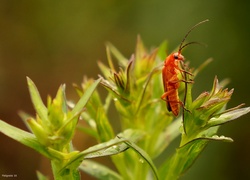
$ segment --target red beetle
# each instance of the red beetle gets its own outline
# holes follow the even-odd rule
[[[184,57],[181,53],[182,49],[188,45],[198,42],[191,42],[184,45],[183,44],[185,40],[189,34],[194,28],[203,23],[208,21],[209,20],[205,20],[198,23],[191,28],[185,36],[180,44],[178,52],[173,53],[169,55],[166,59],[164,63],[164,66],[162,70],[162,75],[164,88],[164,92],[162,96],[160,97],[166,102],[168,110],[172,112],[174,116],[178,116],[180,109],[180,105],[182,105],[184,109],[185,108],[183,102],[179,100],[178,89],[180,85],[179,83],[182,82],[188,82],[186,81],[178,78],[178,74],[183,72],[188,74],[192,74],[191,73],[184,70],[180,67],[180,61],[184,61]]]

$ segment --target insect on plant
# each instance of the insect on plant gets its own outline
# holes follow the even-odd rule
[[[191,28],[184,37],[179,47],[178,52],[171,53],[166,59],[164,63],[164,66],[162,70],[162,75],[164,88],[164,92],[162,96],[160,97],[165,101],[166,101],[168,111],[172,112],[174,116],[178,116],[180,109],[180,104],[185,110],[185,100],[184,103],[180,101],[178,91],[179,85],[180,87],[180,82],[191,83],[193,83],[193,81],[188,81],[185,79],[180,79],[178,78],[178,74],[187,74],[191,75],[193,74],[189,72],[182,68],[181,67],[180,62],[183,62],[185,59],[181,52],[183,48],[191,44],[200,44],[197,42],[190,42],[186,44],[184,44],[184,42],[192,30],[201,24],[206,22],[209,20],[205,20],[198,23],[192,27]]]

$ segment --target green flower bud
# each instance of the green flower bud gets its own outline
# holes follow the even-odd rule
[[[48,138],[48,134],[45,130],[35,119],[31,118],[27,120],[27,122],[30,128],[37,138],[40,143],[45,146],[48,146],[50,143]]]

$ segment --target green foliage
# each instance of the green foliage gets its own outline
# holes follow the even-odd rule
[[[49,180],[49,178],[45,176],[41,173],[39,171],[35,172],[37,173],[38,180]]]
[[[105,166],[93,161],[89,160],[84,160],[80,166],[79,168],[84,172],[89,174],[98,179],[107,180],[122,180],[123,178],[117,173]]]
[[[163,91],[161,75],[162,61],[166,56],[165,52],[167,46],[165,42],[158,47],[148,52],[138,36],[135,52],[130,59],[125,59],[123,55],[110,43],[107,44],[107,55],[109,68],[100,62],[98,64],[104,76],[101,83],[109,92],[113,96],[113,101],[117,111],[120,116],[120,123],[123,131],[128,128],[140,129],[145,133],[145,137],[138,142],[138,146],[148,153],[153,160],[164,152],[173,139],[181,134],[181,140],[180,145],[175,154],[163,160],[163,163],[158,165],[160,179],[176,179],[190,168],[209,141],[213,140],[217,141],[232,142],[231,138],[217,135],[219,125],[229,122],[249,112],[250,108],[243,108],[239,109],[241,105],[231,109],[225,110],[226,104],[230,100],[233,90],[229,91],[220,85],[216,77],[211,91],[203,93],[193,101],[192,96],[192,87],[197,84],[189,83],[185,83],[181,84],[179,94],[184,100],[186,110],[183,111],[183,117],[179,117],[175,118],[171,113],[167,111],[165,103],[160,100]],[[116,156],[111,158],[124,179],[152,179],[148,167],[134,160],[139,158],[133,152],[125,151],[122,156]],[[192,69],[193,76],[185,73],[181,76],[186,81],[192,81],[205,66],[212,61],[209,59],[196,69]],[[118,70],[114,69],[113,57],[117,60],[119,66]],[[190,72],[187,64],[183,64],[183,68]],[[126,166],[126,171],[123,170]],[[108,114],[106,110],[105,114]]]
[[[181,71],[179,77],[184,79],[179,89],[179,94],[186,108],[180,116],[176,117],[167,110],[165,102],[160,98],[163,93],[161,70],[166,53],[167,43],[163,43],[157,48],[148,51],[144,46],[140,37],[138,36],[135,53],[128,59],[119,52],[111,43],[107,43],[107,58],[109,67],[102,63],[97,62],[102,74],[98,80],[94,80],[85,78],[81,86],[73,85],[81,99],[69,109],[65,93],[65,85],[60,86],[55,98],[48,97],[47,106],[45,106],[35,85],[31,79],[27,78],[28,85],[32,102],[36,111],[36,116],[32,117],[24,112],[19,113],[22,118],[32,133],[27,132],[12,126],[0,120],[0,132],[33,149],[50,159],[53,173],[55,179],[80,179],[79,169],[99,179],[112,179],[117,180],[136,179],[140,180],[149,179],[171,180],[176,179],[190,168],[209,141],[216,141],[233,142],[231,138],[217,135],[219,126],[236,119],[250,111],[250,107],[241,108],[242,105],[229,109],[225,108],[233,93],[233,90],[223,89],[216,76],[210,92],[204,92],[193,100],[192,95],[192,88],[198,84],[191,83],[202,69],[212,60],[210,59],[196,69],[190,70],[187,64],[180,64],[187,71],[191,71],[192,75]],[[96,139],[97,144],[82,151],[78,151],[73,148],[72,141],[76,128]],[[164,152],[172,141],[181,134],[181,141],[174,154],[169,157],[164,157]],[[90,159],[99,158],[97,157],[110,156],[117,170],[113,170]],[[96,89],[99,83],[109,92],[103,102],[100,94]],[[114,104],[118,119],[113,119],[109,112],[111,103]],[[154,160],[160,156],[163,162],[157,164]],[[47,179],[43,174],[37,172],[39,179]],[[86,125],[77,125],[80,118]],[[119,129],[111,123],[115,121],[119,124]],[[117,71],[115,67],[114,58],[119,66]]]

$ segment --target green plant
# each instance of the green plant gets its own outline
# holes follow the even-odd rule
[[[125,58],[112,44],[107,43],[107,56],[109,67],[98,61],[102,74],[98,80],[94,80],[85,78],[81,87],[75,85],[76,90],[80,97],[79,101],[74,105],[72,109],[68,107],[65,92],[65,85],[60,86],[55,98],[48,97],[47,106],[45,106],[34,83],[28,77],[27,80],[32,102],[36,111],[35,117],[20,112],[21,117],[33,133],[27,132],[0,121],[0,131],[10,137],[27,146],[32,148],[51,160],[51,165],[55,179],[80,179],[79,169],[99,179],[112,179],[116,180],[135,179],[141,180],[146,179],[175,179],[188,170],[208,143],[211,140],[233,142],[231,138],[217,135],[219,126],[235,119],[249,112],[250,108],[241,108],[242,105],[226,110],[226,104],[230,100],[233,90],[223,89],[216,76],[210,92],[204,92],[193,101],[192,94],[192,87],[198,84],[182,83],[179,91],[181,99],[185,99],[185,109],[181,116],[176,118],[167,110],[166,105],[160,98],[163,92],[161,75],[162,63],[166,55],[166,42],[151,51],[147,51],[139,37],[138,36],[135,54],[129,59]],[[98,144],[83,151],[78,151],[73,148],[72,141],[76,128],[95,138]],[[169,157],[165,157],[163,153],[171,142],[181,134],[181,142],[175,153]],[[116,168],[117,172],[90,159],[102,156],[110,156]],[[119,124],[119,128],[114,128],[112,116],[109,116],[109,108],[112,102],[120,118],[115,121]],[[103,103],[100,95],[96,88],[99,83],[109,91]],[[195,79],[200,70],[211,60],[207,60],[200,68],[191,71],[194,76],[184,75],[185,80]],[[77,125],[79,119],[85,121],[87,126]],[[120,70],[116,70],[113,58],[117,60]],[[160,157],[163,161],[155,165],[154,160]],[[45,178],[42,174],[38,173],[40,179]],[[188,70],[187,63],[183,66]]]

